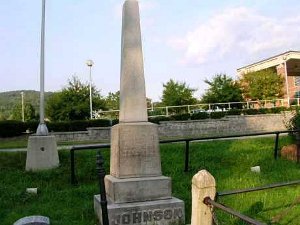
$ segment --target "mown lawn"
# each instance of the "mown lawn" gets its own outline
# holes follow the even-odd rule
[[[21,137],[7,138],[1,138],[0,141],[0,150],[3,149],[27,148],[28,141],[28,137],[26,136],[19,136]],[[61,145],[76,145],[87,144],[100,143],[104,142],[107,143],[107,141],[100,141],[96,140],[94,141],[60,141],[56,144]]]
[[[97,223],[93,210],[93,195],[99,193],[98,183],[96,178],[95,163],[96,151],[76,152],[76,171],[79,185],[75,187],[70,184],[69,151],[59,151],[61,166],[57,169],[45,172],[33,173],[24,171],[26,156],[25,152],[9,153],[0,153],[0,225],[10,225],[23,216],[34,215],[42,215],[50,217],[51,225],[93,225]],[[293,162],[280,159],[273,160],[274,138],[256,138],[258,139],[228,140],[195,143],[190,143],[190,172],[183,172],[184,164],[184,144],[161,144],[161,151],[163,175],[172,177],[172,184],[173,196],[184,200],[186,209],[186,223],[190,223],[191,205],[191,179],[200,169],[206,169],[215,177],[218,191],[237,189],[259,186],[279,182],[296,180],[300,179],[300,166]],[[300,194],[300,186],[293,186],[283,188],[225,197],[221,197],[218,201],[267,224],[300,224],[300,203],[296,201]],[[238,220],[221,212],[217,211],[217,216],[221,224],[245,224]],[[38,195],[32,195],[24,193],[27,187],[38,187]],[[104,150],[103,154],[106,161],[106,171],[109,172],[109,150]],[[261,167],[261,174],[250,172],[250,167],[258,165]],[[280,147],[291,141],[289,137],[280,137]],[[277,219],[277,223],[271,221]]]

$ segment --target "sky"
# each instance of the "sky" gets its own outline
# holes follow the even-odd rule
[[[140,8],[146,88],[146,95],[154,101],[159,101],[162,95],[163,85],[171,79],[180,82],[185,82],[190,88],[196,88],[195,97],[200,98],[207,88],[204,79],[210,80],[217,74],[224,73],[236,80],[236,69],[263,59],[291,50],[300,51],[300,0],[294,0],[176,0],[139,0]],[[110,92],[117,92],[120,86],[121,28],[123,0],[46,0],[45,84],[45,91],[59,91],[67,85],[68,80],[75,76],[85,83],[89,82],[89,69],[85,62],[89,59],[95,61],[92,70],[92,79],[102,96],[106,96]],[[39,90],[40,40],[42,0],[0,0],[0,92],[16,90]]]

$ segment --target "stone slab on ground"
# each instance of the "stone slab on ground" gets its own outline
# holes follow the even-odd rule
[[[50,225],[50,219],[48,217],[42,216],[27,216],[29,217],[24,217],[15,222],[13,225]]]
[[[171,199],[171,178],[163,176],[153,177],[136,178],[120,179],[114,177],[108,174],[105,178],[105,182],[106,192],[111,201],[115,203],[136,202],[164,199]]]
[[[27,152],[26,165],[26,170],[29,171],[35,171],[55,168],[59,166],[59,160],[56,141],[55,136],[36,136],[34,135],[29,137],[28,142]]]
[[[174,197],[166,200],[147,201],[143,202],[128,203],[116,204],[117,203],[108,202],[108,216],[110,225],[121,225],[134,224],[139,225],[154,224],[158,225],[181,224],[185,224],[184,202]],[[101,224],[102,224],[102,215],[100,201],[100,195],[94,195],[94,206],[95,212]]]

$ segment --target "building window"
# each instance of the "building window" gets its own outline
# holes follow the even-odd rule
[[[295,98],[300,98],[300,91],[296,91],[294,97]]]
[[[294,82],[295,86],[300,86],[300,76],[295,76],[294,78]]]

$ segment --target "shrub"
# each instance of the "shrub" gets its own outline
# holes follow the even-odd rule
[[[248,115],[253,115],[260,114],[258,109],[255,109],[251,108],[249,109],[244,109],[242,110],[243,114]]]
[[[212,112],[210,114],[210,118],[213,119],[218,119],[223,118],[226,114],[226,112],[220,111],[221,112],[217,111]]]
[[[50,131],[59,132],[78,131],[83,131],[87,129],[85,128],[92,127],[110,127],[113,122],[109,120],[105,119],[99,119],[97,120],[83,120],[71,121],[51,122],[47,123],[48,130]]]
[[[259,108],[258,110],[258,114],[267,114],[268,113],[268,109],[266,108]]]
[[[241,109],[231,109],[225,113],[228,115],[241,115],[242,111]]]
[[[89,120],[89,127],[108,127],[112,125],[113,124],[113,120],[103,119],[98,119],[94,120]]]
[[[209,118],[209,114],[206,112],[197,112],[199,113],[195,113],[191,115],[191,120],[195,120],[208,119]]]
[[[169,121],[172,119],[170,117],[164,116],[160,116],[156,117],[149,117],[148,120],[149,122],[159,124],[160,121]]]
[[[23,135],[21,134],[26,131],[26,128],[25,123],[24,123],[20,121],[8,120],[4,120],[6,121],[0,121],[0,137],[11,137]]]
[[[39,124],[39,121],[27,121],[26,123],[25,121],[25,126],[26,130],[29,130],[30,132],[34,132],[36,131]]]
[[[296,129],[300,129],[300,114],[299,110],[295,110],[295,113],[293,117],[292,117],[287,125],[287,129],[291,130]]]
[[[186,114],[178,114],[172,115],[170,116],[171,120],[182,121],[189,120],[190,118],[190,114],[188,113],[184,113]]]

